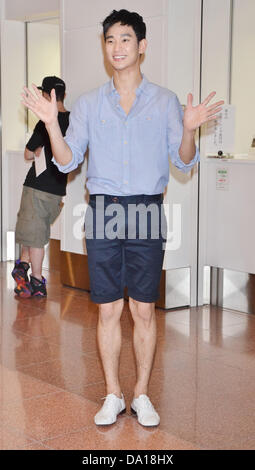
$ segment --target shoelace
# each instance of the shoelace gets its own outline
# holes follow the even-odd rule
[[[120,398],[116,395],[118,394],[115,394],[114,392],[112,393],[111,393],[106,396],[101,398],[101,400],[104,400],[108,398],[113,397]]]
[[[154,412],[154,408],[152,404],[147,396],[145,396],[141,399],[143,400],[140,400],[140,404],[141,408],[146,409],[148,409],[152,411],[153,410]]]
[[[110,394],[105,397],[101,398],[101,400],[105,400],[103,407],[104,405],[104,407],[111,406],[112,406],[112,402],[114,399],[114,394]],[[117,395],[116,398],[118,398]]]

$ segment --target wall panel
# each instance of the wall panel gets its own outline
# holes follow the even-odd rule
[[[103,0],[95,0],[92,2],[89,0],[76,0],[68,1],[64,1],[64,30],[68,30],[81,29],[96,25],[100,26],[101,23],[107,15],[111,13],[112,10],[118,10],[124,8],[128,10],[137,12],[145,18],[161,16],[165,14],[166,0],[116,0],[107,0],[107,2]]]
[[[41,17],[45,17],[48,15],[56,14],[59,9],[59,0],[5,0],[5,18],[11,20],[22,20]]]
[[[203,39],[202,50],[202,69],[201,92],[203,100],[211,91],[216,91],[217,95],[217,100],[224,99],[226,104],[229,102],[230,67],[231,11],[231,0],[203,0],[203,31],[202,35]],[[208,186],[206,161],[204,161],[205,157],[206,126],[203,126],[201,131],[200,148],[201,157],[200,170],[200,180],[199,235],[199,255],[198,278],[198,303],[202,305],[203,301],[204,267],[206,264],[207,223],[208,211],[206,194]]]

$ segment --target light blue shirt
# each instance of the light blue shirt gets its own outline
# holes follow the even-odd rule
[[[87,176],[87,188],[91,194],[130,195],[146,194],[150,195],[162,193],[169,180],[169,154],[173,164],[183,172],[188,172],[199,159],[199,153],[197,149],[194,158],[189,164],[185,164],[178,155],[183,133],[183,111],[177,96],[170,90],[151,83],[144,77],[136,92],[136,98],[128,116],[120,105],[120,97],[114,86],[113,79],[99,88],[83,95],[76,102],[70,115],[69,125],[65,139],[72,152],[72,159],[67,165],[61,166],[53,159],[59,170],[65,173],[74,170],[84,159],[84,154],[89,146],[89,154]]]

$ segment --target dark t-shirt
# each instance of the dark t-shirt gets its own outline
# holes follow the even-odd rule
[[[47,169],[36,178],[35,163],[33,163],[25,179],[24,185],[49,193],[63,196],[66,194],[67,174],[60,172],[55,164],[51,161],[52,157],[52,152],[49,137],[44,123],[40,120],[35,127],[32,135],[26,146],[27,150],[34,151],[39,147],[44,147]],[[58,112],[58,119],[61,131],[64,137],[69,123],[69,116],[70,112]]]

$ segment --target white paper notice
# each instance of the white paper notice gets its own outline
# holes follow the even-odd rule
[[[224,105],[222,110],[219,114],[218,118],[207,123],[206,140],[206,154],[212,154],[217,155],[220,150],[223,154],[230,153],[234,152],[235,136],[235,107],[231,105]]]
[[[35,167],[36,177],[37,177],[47,169],[46,160],[44,149],[43,147],[39,156],[35,156]]]
[[[216,170],[216,190],[228,190],[229,188],[229,169],[225,167],[217,167]]]

